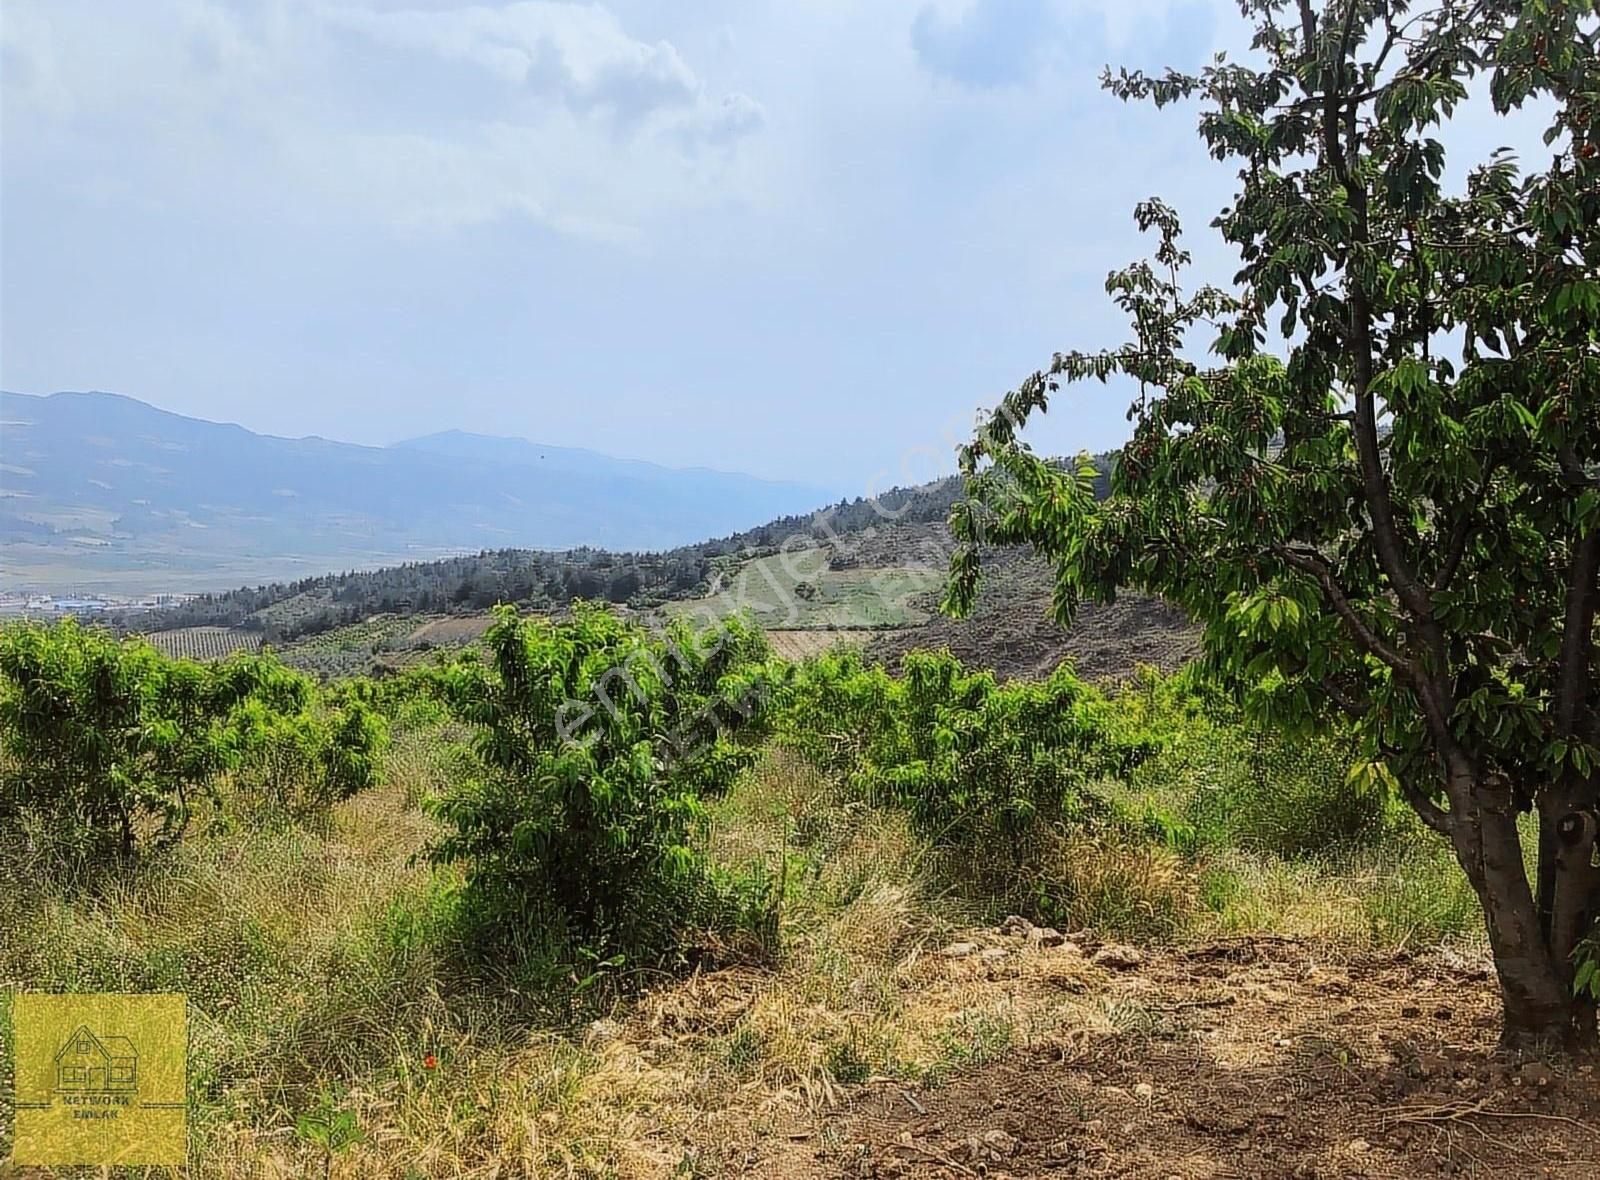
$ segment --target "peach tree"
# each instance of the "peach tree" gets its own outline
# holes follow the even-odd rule
[[[471,941],[486,957],[508,960],[538,983],[555,983],[576,964],[651,969],[676,961],[694,928],[717,925],[731,901],[696,849],[708,799],[722,792],[756,756],[744,734],[759,730],[767,649],[763,634],[735,619],[700,634],[681,624],[661,636],[596,605],[579,604],[564,621],[520,616],[503,605],[485,636],[486,660],[461,660],[449,670],[444,696],[459,719],[474,727],[479,773],[458,782],[429,805],[446,827],[430,851],[436,862],[462,864],[466,877],[465,903]]]

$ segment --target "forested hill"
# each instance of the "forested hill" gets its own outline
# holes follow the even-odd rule
[[[280,641],[320,632],[377,614],[469,614],[503,601],[535,609],[556,609],[576,599],[600,599],[646,607],[707,592],[719,565],[771,551],[797,535],[825,542],[830,537],[945,520],[962,489],[959,479],[950,477],[917,487],[893,489],[871,501],[860,497],[809,513],[782,516],[760,526],[711,540],[656,552],[614,552],[590,547],[562,550],[494,549],[469,555],[360,572],[339,573],[207,595],[178,608],[128,621],[143,631],[204,625],[238,626],[262,631],[267,638]]]

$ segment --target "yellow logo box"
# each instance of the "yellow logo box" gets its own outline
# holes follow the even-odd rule
[[[19,1165],[183,1165],[186,1161],[186,1071],[187,1033],[185,996],[160,994],[19,994],[12,1003],[16,1112],[12,1161]]]

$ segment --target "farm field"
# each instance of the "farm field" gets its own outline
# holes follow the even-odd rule
[[[703,625],[745,610],[764,628],[780,630],[863,630],[896,628],[920,624],[932,617],[934,604],[928,598],[942,583],[943,571],[907,566],[834,568],[828,548],[818,548],[751,559],[722,575],[715,593],[708,597],[668,603],[663,609],[669,617],[688,617]]]
[[[460,648],[478,640],[492,622],[489,615],[434,617],[388,613],[289,642],[280,649],[280,655],[286,664],[326,677],[365,674],[380,670],[393,671],[428,658],[432,651]]]
[[[1497,1053],[1498,1001],[1476,898],[1448,852],[1397,801],[1351,787],[1346,742],[1287,741],[1251,727],[1194,674],[1141,674],[1105,691],[1066,675],[998,683],[937,654],[906,655],[903,678],[834,648],[887,633],[778,628],[767,641],[809,662],[776,668],[758,642],[726,649],[778,688],[757,728],[694,769],[723,776],[696,799],[681,854],[698,872],[649,877],[635,904],[671,920],[671,945],[582,948],[590,981],[500,939],[545,926],[476,910],[474,864],[437,855],[471,810],[503,798],[483,784],[515,784],[528,815],[564,815],[548,749],[527,758],[515,743],[549,721],[539,700],[505,711],[524,670],[557,668],[597,638],[659,644],[633,617],[594,609],[495,646],[486,726],[403,673],[368,686],[385,715],[369,782],[307,811],[272,804],[313,792],[327,762],[283,760],[281,747],[247,741],[174,845],[83,868],[100,887],[61,869],[74,853],[22,831],[0,839],[0,869],[26,887],[0,899],[0,989],[184,991],[196,1016],[193,1171],[210,1177],[548,1176],[587,1180],[873,1180],[1256,1175],[1289,1180],[1442,1174],[1490,1177],[1525,1159],[1555,1178],[1594,1175],[1600,1098],[1582,1064]],[[398,659],[408,643],[469,639],[476,621],[380,617],[320,638],[323,655]],[[614,879],[584,866],[610,849],[594,841],[559,870],[580,899]],[[285,735],[318,742],[349,731],[317,720],[345,691],[337,684]],[[315,1128],[337,1116],[361,1134],[328,1150]],[[610,753],[613,783],[653,766]],[[684,674],[646,691],[692,693],[703,682]],[[646,705],[625,692],[612,698],[633,726]],[[683,697],[652,714],[699,714]],[[488,854],[508,846],[491,828]]]
[[[859,646],[867,636],[861,631],[814,629],[788,630],[775,629],[766,631],[766,636],[775,653],[786,660],[797,661],[803,660],[839,645]]]
[[[220,659],[239,651],[257,651],[261,646],[261,632],[237,628],[198,626],[150,633],[146,638],[162,652],[173,657],[205,661]]]
[[[946,525],[923,522],[880,526],[841,538],[832,546],[734,563],[719,577],[717,594],[668,604],[660,609],[666,617],[686,617],[703,624],[745,609],[765,628],[779,653],[793,659],[815,654],[845,636],[864,646],[868,658],[895,668],[908,651],[949,648],[969,666],[991,669],[1004,678],[1041,678],[1067,660],[1087,680],[1109,683],[1128,677],[1142,664],[1173,672],[1199,652],[1199,630],[1180,611],[1147,596],[1131,593],[1108,605],[1086,604],[1071,628],[1062,628],[1051,616],[1052,578],[1048,564],[1023,547],[999,549],[989,553],[975,609],[968,618],[954,619],[938,613],[939,599],[952,541]]]
[[[1138,903],[1126,910],[1109,892],[1061,930],[982,915],[947,889],[899,815],[842,801],[835,786],[776,752],[716,806],[710,854],[731,865],[797,841],[804,866],[784,915],[781,955],[715,962],[554,1028],[534,1023],[462,971],[431,933],[461,881],[417,856],[440,829],[413,801],[446,784],[438,734],[405,735],[386,760],[383,784],[337,806],[324,831],[249,826],[197,831],[165,865],[98,899],[36,879],[0,900],[0,985],[166,987],[193,993],[196,1063],[228,1081],[228,1108],[202,1097],[192,1160],[196,1174],[228,1178],[322,1174],[323,1154],[294,1127],[327,1092],[363,1133],[330,1161],[331,1178],[548,1176],[590,1180],[805,1180],[1144,1177],[1359,1180],[1420,1175],[1590,1177],[1600,1165],[1600,1094],[1582,1065],[1524,1063],[1495,1055],[1496,997],[1481,938],[1468,923],[1427,924],[1422,894],[1382,921],[1374,900],[1424,886],[1414,862],[1371,859],[1323,869],[1226,856],[1246,886],[1225,902],[1203,900],[1202,878],[1171,861],[1082,849],[1079,870]],[[1149,923],[1173,903],[1192,925],[1182,934]]]
[[[273,646],[285,664],[326,677],[366,674],[381,668],[393,671],[428,657],[429,652],[464,647],[481,638],[493,619],[488,615],[434,617],[392,614],[375,617]],[[260,630],[214,626],[198,626],[147,633],[145,638],[168,656],[204,661],[219,660],[238,651],[258,651],[264,643]]]
[[[407,636],[407,642],[412,648],[462,645],[473,642],[482,637],[493,621],[489,614],[469,616],[450,616],[425,621]]]
[[[266,20],[115,24],[120,6],[41,5],[17,46],[42,135],[15,159],[33,240],[93,245],[95,289],[38,249],[26,336],[60,303],[68,328],[16,343],[17,372],[121,370],[240,413],[224,426],[109,393],[0,394],[6,456],[0,550],[105,568],[142,546],[152,568],[207,546],[269,553],[318,520],[345,572],[156,597],[5,594],[0,632],[0,1179],[333,1180],[1598,1180],[1600,1163],[1600,2],[1255,1],[1238,14],[1034,12],[1026,5],[786,6],[782,20],[542,4],[428,13],[352,10],[290,4]],[[379,529],[410,542],[462,541],[449,557],[361,570]],[[906,486],[852,499],[846,484],[899,450]],[[1154,130],[1142,108],[1179,108],[1198,138]],[[1161,188],[1112,225],[1100,214],[1155,175]],[[166,135],[190,107],[224,135]],[[358,446],[302,432],[344,424],[371,438]],[[69,511],[18,515],[39,488]]]

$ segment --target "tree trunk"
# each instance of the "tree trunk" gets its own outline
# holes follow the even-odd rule
[[[1561,793],[1552,792],[1541,798],[1539,808],[1540,850],[1538,903],[1542,927],[1554,957],[1571,971],[1572,957],[1580,941],[1592,930],[1597,916],[1595,903],[1600,900],[1600,875],[1593,862],[1599,824],[1593,811],[1571,802],[1578,792],[1569,789]]]
[[[1517,814],[1508,784],[1501,780],[1475,783],[1471,791],[1472,809],[1452,826],[1456,853],[1480,900],[1484,913],[1501,994],[1503,1011],[1502,1046],[1517,1050],[1572,1051],[1594,1048],[1594,1003],[1573,996],[1571,945],[1558,952],[1543,917],[1547,908],[1537,903],[1527,875],[1517,825]],[[1570,859],[1548,876],[1559,898],[1574,885],[1576,873]]]

